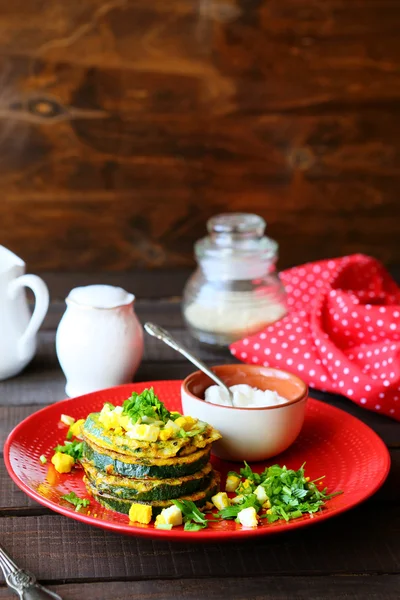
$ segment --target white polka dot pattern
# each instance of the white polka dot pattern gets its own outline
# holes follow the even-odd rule
[[[289,313],[285,318],[245,340],[237,342],[231,346],[232,353],[247,362],[254,362],[255,356],[266,366],[280,367],[297,373],[312,386],[325,391],[339,392],[366,408],[400,420],[400,408],[394,399],[400,393],[400,290],[380,263],[371,257],[359,254],[305,265],[282,272],[281,277],[287,289]],[[243,355],[244,346],[248,344],[252,350]]]

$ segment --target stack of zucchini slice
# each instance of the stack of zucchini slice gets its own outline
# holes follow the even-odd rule
[[[81,430],[84,450],[81,462],[85,473],[84,480],[89,493],[102,505],[119,512],[128,514],[132,503],[140,503],[152,506],[152,515],[156,515],[164,508],[171,506],[173,499],[192,500],[197,506],[203,506],[219,489],[219,475],[212,467],[209,461],[212,442],[220,438],[220,433],[208,425],[201,435],[153,442],[137,441],[103,427],[98,413],[93,413],[88,416]]]

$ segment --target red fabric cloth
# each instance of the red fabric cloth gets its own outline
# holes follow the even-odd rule
[[[378,261],[368,256],[359,254],[311,263],[282,272],[281,277],[288,295],[289,315],[254,335],[232,344],[230,348],[233,355],[247,363],[278,367],[296,373],[312,387],[344,395],[357,404],[400,421],[400,289]]]

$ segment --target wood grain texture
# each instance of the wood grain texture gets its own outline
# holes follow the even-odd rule
[[[2,543],[18,563],[23,565],[45,581],[73,580],[80,581],[90,578],[98,581],[129,578],[134,579],[180,579],[202,577],[255,577],[269,575],[320,575],[333,573],[398,574],[400,555],[399,531],[400,521],[398,507],[374,505],[374,512],[365,506],[302,532],[291,532],[287,535],[271,536],[249,541],[230,544],[198,544],[170,543],[119,535],[84,525],[61,516],[11,517],[1,519]],[[382,539],[381,545],[375,542]]]
[[[2,193],[0,208],[0,233],[2,242],[26,258],[32,270],[119,270],[142,266],[162,267],[192,265],[193,242],[205,233],[205,220],[219,211],[254,211],[266,217],[272,234],[281,244],[281,267],[313,259],[360,251],[372,254],[390,264],[400,263],[397,236],[400,120],[397,105],[400,95],[400,48],[395,24],[400,16],[400,7],[392,0],[371,0],[364,2],[301,0],[206,0],[186,1],[98,0],[44,3],[40,0],[27,0],[8,6],[0,16],[0,82],[0,138]]]
[[[383,575],[379,576],[320,576],[315,578],[305,577],[273,577],[214,579],[139,581],[125,581],[79,584],[75,583],[61,584],[48,586],[67,600],[145,600],[174,600],[178,597],[183,600],[199,600],[206,597],[212,600],[227,598],[231,600],[303,600],[349,600],[398,600],[398,590],[400,583],[400,575]],[[0,590],[0,600],[16,599],[4,588]]]

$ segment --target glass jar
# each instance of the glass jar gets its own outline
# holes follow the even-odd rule
[[[254,333],[286,315],[286,297],[284,288],[275,269],[278,245],[275,241],[264,235],[266,224],[262,218],[254,214],[240,213],[229,213],[215,216],[207,222],[208,236],[195,243],[195,253],[199,266],[185,286],[183,301],[183,312],[185,321],[193,336],[203,343],[221,346],[226,346],[241,338]]]

